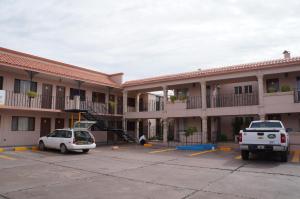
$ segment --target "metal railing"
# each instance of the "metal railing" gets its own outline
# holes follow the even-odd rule
[[[187,105],[187,109],[197,109],[202,107],[202,103],[201,96],[190,96],[188,97],[187,97],[186,101]]]
[[[208,108],[225,107],[245,106],[258,105],[258,94],[256,93],[253,93],[249,94],[221,94],[214,96],[207,96],[207,106]]]
[[[202,142],[202,132],[195,132],[194,134],[187,136],[184,130],[179,130],[181,131],[168,132],[168,146],[175,146],[192,145],[201,144]]]
[[[149,100],[147,101],[149,102],[139,104],[139,111],[142,112],[148,112],[159,111],[163,110],[163,101]]]
[[[12,91],[5,91],[5,105],[7,106],[24,108],[41,109],[56,109],[55,102],[56,104],[56,98],[52,96],[50,96],[42,95],[38,94],[34,96],[29,96],[28,94],[24,93],[16,93]]]
[[[295,90],[294,88],[294,102],[296,103],[300,103],[300,88],[296,88]]]
[[[56,96],[52,96],[37,94],[35,96],[31,96],[25,93],[16,93],[13,91],[7,91],[6,89],[5,94],[5,105],[7,106],[23,108],[34,109],[40,109],[63,110],[69,110],[74,109],[87,110],[92,108],[93,112],[105,114],[108,112],[107,109],[107,105],[102,103],[93,102],[92,100],[87,98],[83,101],[79,101],[79,97],[76,103],[76,98],[70,99],[69,95],[64,97]]]

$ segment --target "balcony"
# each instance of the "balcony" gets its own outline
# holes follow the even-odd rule
[[[83,101],[80,101],[79,96],[75,96],[71,100],[69,96],[64,97],[54,96],[47,96],[38,94],[35,96],[31,96],[31,98],[28,94],[22,93],[16,93],[12,91],[2,91],[0,98],[3,97],[2,101],[2,105],[7,108],[28,109],[40,110],[49,111],[54,111],[77,110],[89,110],[95,113],[100,114],[108,114],[108,109],[106,104],[102,103],[93,102],[91,99],[87,98]],[[117,114],[123,112],[123,105],[117,105]]]
[[[264,93],[264,101],[265,111],[268,113],[288,113],[299,112],[300,104],[300,93],[297,88],[296,90],[284,92]]]
[[[258,105],[258,94],[256,93],[251,93],[249,94],[246,93],[242,94],[221,94],[214,96],[207,96],[207,107],[209,108],[228,107],[245,106],[249,106]]]
[[[144,103],[140,103],[139,106],[139,111],[142,112],[149,112],[162,111],[163,109],[163,103],[162,101],[152,100],[148,100],[148,101]]]

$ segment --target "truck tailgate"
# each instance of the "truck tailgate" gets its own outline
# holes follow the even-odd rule
[[[280,140],[280,132],[279,130],[261,129],[247,129],[243,131],[242,144],[249,144],[268,145],[278,145],[281,143]]]

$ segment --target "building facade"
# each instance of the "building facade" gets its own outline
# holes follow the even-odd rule
[[[291,131],[300,133],[300,57],[291,58],[289,52],[285,52],[283,59],[272,60],[263,62],[231,66],[198,71],[144,79],[125,82],[123,85],[124,102],[128,96],[136,99],[136,107],[140,106],[139,100],[139,96],[149,92],[162,92],[161,104],[156,104],[160,108],[155,108],[148,111],[141,111],[137,108],[126,109],[124,103],[124,120],[136,121],[136,126],[140,126],[139,123],[149,119],[157,119],[162,127],[163,134],[162,138],[164,142],[172,140],[181,142],[187,139],[184,135],[187,129],[193,128],[195,132],[189,139],[193,139],[198,138],[197,142],[205,143],[230,140],[234,140],[240,129],[245,128],[253,119],[277,119],[282,120],[286,127]],[[140,130],[137,129],[137,133],[141,134]]]
[[[123,98],[121,90],[122,77],[123,73],[114,74],[110,75],[51,60],[22,53],[3,48],[0,48],[0,132],[0,146],[31,145],[35,144],[40,136],[46,135],[55,129],[71,127],[74,122],[80,119],[86,119],[76,110],[83,110],[88,109],[101,116],[107,117],[111,126],[122,126],[123,104]],[[97,142],[106,142],[111,139],[115,139],[113,135],[94,129],[93,133]]]
[[[87,111],[99,117],[106,119],[110,128],[122,128],[131,133],[137,138],[143,134],[149,139],[157,139],[166,142],[187,142],[188,139],[203,143],[229,140],[233,141],[240,128],[244,128],[254,119],[281,119],[287,128],[294,132],[300,132],[300,57],[291,58],[289,53],[285,52],[283,59],[224,67],[130,81],[122,82],[123,73],[107,74],[39,57],[3,48],[0,48],[0,146],[34,145],[39,137],[47,134],[55,129],[71,127],[75,121],[87,119],[82,111]],[[94,127],[93,132],[97,142],[107,142],[117,140],[116,135]],[[188,137],[184,133],[189,129],[193,129],[193,134]]]

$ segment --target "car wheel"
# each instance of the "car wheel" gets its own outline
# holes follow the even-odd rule
[[[41,151],[45,151],[46,149],[45,145],[43,141],[40,141],[38,147],[39,150]]]
[[[89,151],[89,149],[83,149],[83,151],[82,149],[83,153],[88,153]]]
[[[64,154],[66,154],[68,151],[66,146],[64,145],[66,144],[61,144],[60,147],[60,152]]]
[[[241,152],[242,159],[245,160],[249,160],[249,151],[243,150]]]
[[[283,151],[285,152],[281,152],[280,157],[281,155],[281,162],[287,162],[288,160],[288,151]]]

